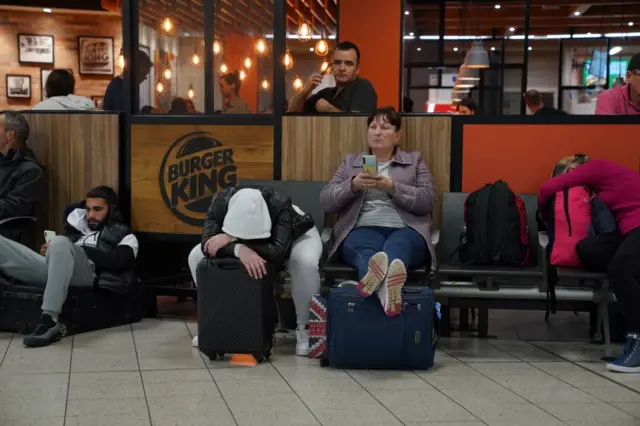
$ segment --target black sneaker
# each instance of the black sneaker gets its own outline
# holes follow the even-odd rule
[[[52,343],[59,341],[66,333],[66,328],[62,324],[54,322],[52,318],[49,315],[43,314],[41,319],[41,323],[36,327],[33,333],[25,336],[23,340],[23,344],[28,347],[41,347],[50,345]]]

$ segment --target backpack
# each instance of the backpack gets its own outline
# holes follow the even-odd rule
[[[459,254],[459,259],[462,264],[495,265],[515,266],[528,264],[530,251],[528,237],[527,216],[524,201],[511,190],[506,182],[500,180],[492,184],[487,184],[483,187],[469,194],[464,205],[464,215],[465,227],[460,237]]]
[[[576,252],[576,247],[579,242],[592,235],[618,232],[615,218],[609,209],[600,199],[592,197],[590,190],[585,187],[573,187],[558,192],[542,207],[544,212],[538,211],[537,218],[539,229],[547,232],[549,240],[547,251],[548,261],[551,266],[558,267],[570,267],[579,268],[583,266]],[[544,319],[548,319],[550,313],[556,313],[556,304],[555,289],[559,280],[556,268],[549,268],[547,282],[547,311]]]
[[[549,241],[550,258],[549,262],[551,266],[572,267],[581,267],[582,263],[578,257],[575,249],[578,242],[589,236],[592,219],[591,193],[584,187],[573,187],[558,192],[549,202],[546,215]]]

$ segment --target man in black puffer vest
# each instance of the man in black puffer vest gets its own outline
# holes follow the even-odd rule
[[[126,295],[134,284],[134,265],[139,245],[137,240],[128,226],[124,224],[118,208],[117,196],[112,188],[105,186],[100,186],[88,191],[85,202],[74,204],[66,209],[65,235],[56,236],[42,246],[40,255],[28,248],[6,238],[0,236],[0,271],[6,275],[33,285],[44,287],[41,321],[32,334],[25,336],[23,342],[26,346],[33,347],[46,346],[64,337],[66,331],[64,325],[60,323],[58,317],[66,299],[69,286],[86,287],[96,286]]]

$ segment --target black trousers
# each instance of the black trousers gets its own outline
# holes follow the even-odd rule
[[[617,235],[606,234],[589,237],[577,244],[576,251],[580,259],[588,269],[599,272],[607,272],[611,287],[616,296],[621,311],[625,321],[627,330],[631,332],[640,333],[640,228],[636,228],[624,237]]]

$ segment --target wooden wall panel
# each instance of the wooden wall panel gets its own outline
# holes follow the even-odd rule
[[[0,63],[0,109],[28,109],[41,101],[41,68],[49,69],[58,68],[73,70],[76,81],[75,94],[88,97],[104,95],[107,85],[114,76],[78,75],[78,36],[102,36],[114,38],[114,53],[116,60],[122,45],[122,17],[107,13],[88,13],[80,11],[65,13],[56,12],[49,14],[43,12],[2,9],[0,13],[1,18],[0,33],[0,46],[2,46],[2,59]],[[54,64],[27,64],[21,65],[18,60],[18,33],[27,34],[54,35]],[[27,75],[31,76],[31,99],[6,99],[6,74]]]
[[[131,177],[132,226],[135,231],[186,234],[198,234],[202,232],[202,222],[213,193],[221,188],[232,186],[243,179],[273,180],[273,162],[274,130],[273,126],[207,126],[185,125],[133,125],[131,137]],[[206,158],[220,160],[217,165],[209,164],[192,173],[184,168],[186,163],[198,166],[207,162]],[[213,175],[224,175],[211,189],[200,185],[201,181]],[[181,186],[185,181],[189,179],[189,186]],[[175,194],[184,194],[186,199],[180,198]],[[227,166],[236,166],[234,171]],[[178,172],[183,174],[178,177],[174,176]],[[222,151],[230,153],[228,157]],[[229,158],[234,161],[224,161]]]
[[[301,181],[329,181],[347,153],[362,152],[367,149],[367,134],[366,117],[360,116],[323,117],[289,116],[283,118],[282,167],[282,179]],[[439,224],[440,214],[440,202],[442,193],[449,190],[450,174],[450,158],[451,118],[444,116],[434,116],[430,117],[403,117],[403,136],[400,147],[406,151],[421,151],[436,181],[438,192],[438,201],[433,220]]]
[[[24,114],[30,125],[30,136],[27,144],[34,152],[38,161],[46,168],[47,186],[47,196],[40,210],[38,226],[39,230],[50,229],[61,233],[63,222],[63,213],[66,206],[73,202],[84,199],[87,191],[93,187],[100,185],[108,185],[118,190],[119,160],[119,114],[98,113],[94,114],[51,114],[34,112]],[[39,231],[38,238],[43,234]]]

